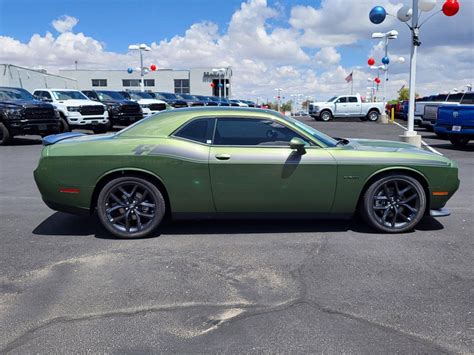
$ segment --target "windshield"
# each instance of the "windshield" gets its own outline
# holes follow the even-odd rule
[[[339,96],[335,96],[331,98],[326,102],[331,102],[336,100],[338,97]]]
[[[97,92],[98,95],[100,100],[102,101],[107,100],[125,100],[125,98],[120,94],[116,92],[110,91],[101,91]]]
[[[193,96],[189,94],[181,94],[180,96],[185,99],[190,100],[196,100],[196,97]]]
[[[159,93],[159,95],[160,95],[167,99],[173,99],[171,100],[177,99],[176,95],[171,93]]]
[[[451,102],[460,102],[462,97],[463,97],[463,93],[457,93],[455,94],[450,94],[447,99],[446,101]]]
[[[35,99],[30,93],[23,89],[7,88],[1,88],[0,91],[0,100],[8,101],[13,100],[35,100]]]
[[[57,100],[73,100],[71,99],[78,100],[89,100],[89,98],[85,96],[85,95],[78,91],[52,91],[53,97]]]
[[[338,141],[331,137],[323,133],[316,130],[310,126],[307,125],[293,118],[292,118],[282,115],[279,116],[283,118],[287,121],[293,124],[305,132],[318,140],[324,144],[331,147],[336,145]]]
[[[153,99],[154,97],[150,94],[146,92],[133,92],[135,93],[131,93],[133,98],[133,94],[134,95],[140,99],[140,98],[145,99]]]

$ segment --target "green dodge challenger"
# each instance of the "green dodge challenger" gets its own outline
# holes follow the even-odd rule
[[[153,235],[166,215],[175,218],[233,217],[255,218],[272,217],[349,218],[358,211],[370,226],[382,232],[403,232],[414,228],[424,215],[441,216],[450,214],[443,207],[459,186],[457,164],[448,158],[399,142],[357,139],[334,139],[298,121],[268,110],[240,108],[203,107],[165,111],[143,120],[115,134],[90,136],[79,133],[66,133],[46,137],[39,164],[33,175],[46,205],[55,210],[73,213],[97,213],[102,225],[116,237],[135,238]]]

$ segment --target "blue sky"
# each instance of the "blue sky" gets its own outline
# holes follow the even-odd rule
[[[346,92],[349,88],[344,78],[354,70],[354,89],[364,95],[367,90],[367,78],[374,75],[366,64],[368,57],[373,55],[380,62],[382,50],[378,42],[370,39],[371,32],[398,29],[399,39],[391,43],[389,53],[395,59],[402,56],[408,59],[410,50],[410,35],[405,25],[390,17],[381,25],[372,25],[367,18],[372,6],[381,5],[394,15],[403,4],[409,4],[409,0],[158,0],[0,0],[0,61],[36,68],[44,68],[53,72],[60,68],[72,68],[76,59],[82,68],[99,69],[126,69],[137,57],[127,51],[128,44],[145,43],[152,45],[152,51],[147,54],[147,62],[158,64],[158,68],[178,68],[232,66],[235,76],[235,92],[253,96],[268,95],[277,87],[286,87],[288,91],[313,95],[329,95]],[[474,55],[474,0],[460,0],[461,10],[456,17],[436,16],[422,29],[417,81],[420,94],[428,94],[447,91],[473,81],[472,59]],[[405,64],[398,64],[391,69],[389,93],[394,96],[398,88],[407,84],[409,67],[407,59]],[[63,21],[62,30],[56,30],[52,21]],[[74,23],[70,26],[64,23],[64,15],[70,16]],[[445,0],[438,0],[438,11]]]

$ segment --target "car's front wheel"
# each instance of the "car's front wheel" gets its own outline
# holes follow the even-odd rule
[[[362,207],[362,214],[367,223],[374,228],[382,232],[397,233],[408,231],[414,228],[422,218],[425,212],[426,206],[426,198],[424,190],[419,181],[409,175],[391,174],[375,181],[370,185],[363,196]]]
[[[449,139],[450,141],[455,147],[462,148],[466,147],[469,143],[470,139],[469,138],[453,136],[450,136]]]
[[[367,115],[367,119],[370,121],[374,122],[378,120],[380,115],[377,111],[374,110],[370,111]]]
[[[108,182],[102,189],[99,194],[97,202],[97,208],[99,220],[106,230],[118,238],[140,238],[150,236],[154,233],[162,221],[165,214],[166,205],[162,194],[156,186],[147,180],[139,177],[121,177]]]
[[[325,122],[330,121],[332,119],[332,115],[331,112],[326,110],[326,111],[321,112],[320,117],[321,120]]]
[[[7,128],[4,124],[0,122],[0,145],[7,145],[10,141],[11,136]]]

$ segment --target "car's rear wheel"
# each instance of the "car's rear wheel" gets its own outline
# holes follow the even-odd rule
[[[10,141],[11,137],[9,132],[5,125],[4,124],[0,122],[0,145],[7,145]]]
[[[362,215],[368,224],[379,231],[391,233],[398,233],[408,231],[414,228],[423,217],[426,207],[426,198],[424,190],[419,181],[410,176],[398,174],[391,174],[375,181],[368,187],[363,197]]]
[[[468,138],[458,137],[454,136],[450,136],[449,139],[450,141],[455,147],[462,148],[466,147],[469,143],[470,139]]]
[[[322,111],[320,115],[320,119],[325,122],[326,122],[332,119],[332,115],[330,111]]]
[[[372,122],[374,122],[378,120],[380,115],[378,111],[373,110],[371,111],[367,114],[367,119]]]
[[[158,188],[150,182],[144,179],[137,177],[122,177],[113,180],[106,184],[99,193],[97,204],[98,216],[101,223],[107,231],[119,238],[140,238],[150,236],[154,233],[162,221],[165,214],[166,205],[163,196]]]

